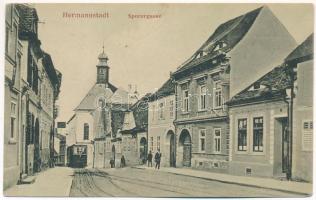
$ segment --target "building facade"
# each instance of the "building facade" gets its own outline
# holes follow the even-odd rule
[[[4,164],[3,162],[4,170],[3,185],[5,189],[17,183],[20,177],[20,168],[22,164],[19,155],[21,150],[20,148],[21,128],[20,123],[22,119],[21,106],[20,78],[21,74],[21,58],[22,54],[21,52],[22,46],[18,38],[19,26],[20,20],[18,11],[15,5],[10,4],[6,6],[6,11],[5,28],[6,32],[5,51],[5,66],[4,105]]]
[[[291,163],[292,167],[291,176],[292,179],[307,181],[312,182],[313,178],[313,64],[313,53],[314,55],[313,46],[314,42],[313,41],[314,34],[311,34],[308,38],[293,51],[285,60],[288,67],[292,69],[294,74],[293,93],[292,138],[292,158]]]
[[[202,46],[197,50],[195,54],[180,66],[172,75],[176,85],[176,101],[179,109],[177,109],[175,122],[177,139],[177,166],[191,166],[195,168],[204,169],[220,172],[228,172],[228,166],[230,141],[229,126],[229,118],[227,106],[225,105],[226,101],[257,79],[271,70],[273,64],[282,60],[296,45],[293,38],[279,21],[266,6],[254,10],[221,24]],[[245,76],[245,73],[250,74],[254,74],[254,76]]]
[[[229,170],[231,174],[251,176],[259,176],[300,180],[311,182],[312,178],[313,133],[313,103],[312,99],[313,75],[313,35],[311,35],[300,45],[286,57],[285,62],[258,80],[236,95],[228,102],[230,119],[230,152],[229,156],[230,166]]]
[[[6,30],[6,61],[6,79],[10,86],[11,90],[16,92],[10,94],[8,90],[4,95],[13,99],[5,99],[6,105],[10,105],[10,112],[6,109],[5,113],[11,112],[10,116],[5,117],[9,120],[5,125],[5,130],[9,132],[8,142],[5,141],[5,145],[10,144],[5,154],[9,160],[15,159],[15,154],[19,160],[15,162],[19,167],[19,171],[11,175],[5,172],[4,174],[10,176],[5,179],[5,188],[9,186],[6,182],[7,180],[11,183],[11,179],[16,179],[17,176],[21,182],[27,176],[53,165],[52,161],[53,129],[56,116],[56,109],[55,102],[58,97],[61,80],[61,73],[56,70],[52,62],[50,55],[44,52],[40,47],[40,41],[38,38],[37,30],[38,18],[36,10],[28,4],[11,4],[6,6],[6,17],[7,23]],[[14,167],[10,167],[12,172]],[[13,149],[18,150],[15,153]]]
[[[159,149],[162,155],[161,160],[161,166],[170,167],[176,167],[176,143],[175,128],[173,122],[175,118],[176,111],[175,92],[175,87],[172,79],[170,78],[155,93],[150,96],[148,106],[149,109],[148,114],[148,152],[151,151],[154,156]]]
[[[286,174],[290,167],[288,161],[290,156],[289,151],[290,144],[289,143],[288,118],[289,106],[289,97],[286,91],[290,86],[291,83],[288,69],[284,64],[277,67],[241,92],[234,96],[228,103],[229,107],[230,125],[230,134],[229,173],[237,175],[256,176],[282,178],[286,178]]]

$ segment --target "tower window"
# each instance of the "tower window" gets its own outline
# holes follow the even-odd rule
[[[99,71],[100,75],[104,75],[105,73],[105,69],[101,69],[103,68],[99,69]]]

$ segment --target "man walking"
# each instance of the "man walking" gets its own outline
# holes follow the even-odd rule
[[[158,169],[159,171],[160,167],[160,163],[162,154],[161,155],[159,148],[155,155],[155,160],[156,164],[155,169],[159,168]]]
[[[151,151],[149,151],[147,158],[148,166],[148,168],[150,164],[152,168],[152,160],[153,156]]]

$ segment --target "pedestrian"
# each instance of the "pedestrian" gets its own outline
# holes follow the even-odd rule
[[[150,164],[152,168],[152,160],[153,156],[151,151],[149,151],[147,158],[148,168]]]
[[[160,163],[162,155],[160,152],[160,150],[159,148],[155,155],[155,160],[156,164],[155,169],[159,168],[158,169],[159,171],[160,167]]]
[[[123,154],[121,157],[121,162],[120,167],[123,168],[125,167],[126,163],[125,162],[125,158]]]

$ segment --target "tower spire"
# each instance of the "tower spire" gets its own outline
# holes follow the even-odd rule
[[[99,62],[96,67],[97,67],[97,83],[102,83],[107,84],[109,79],[109,67],[107,62],[108,60],[108,56],[105,54],[104,49],[104,43],[103,41],[102,51],[103,52],[99,54],[98,58]]]

